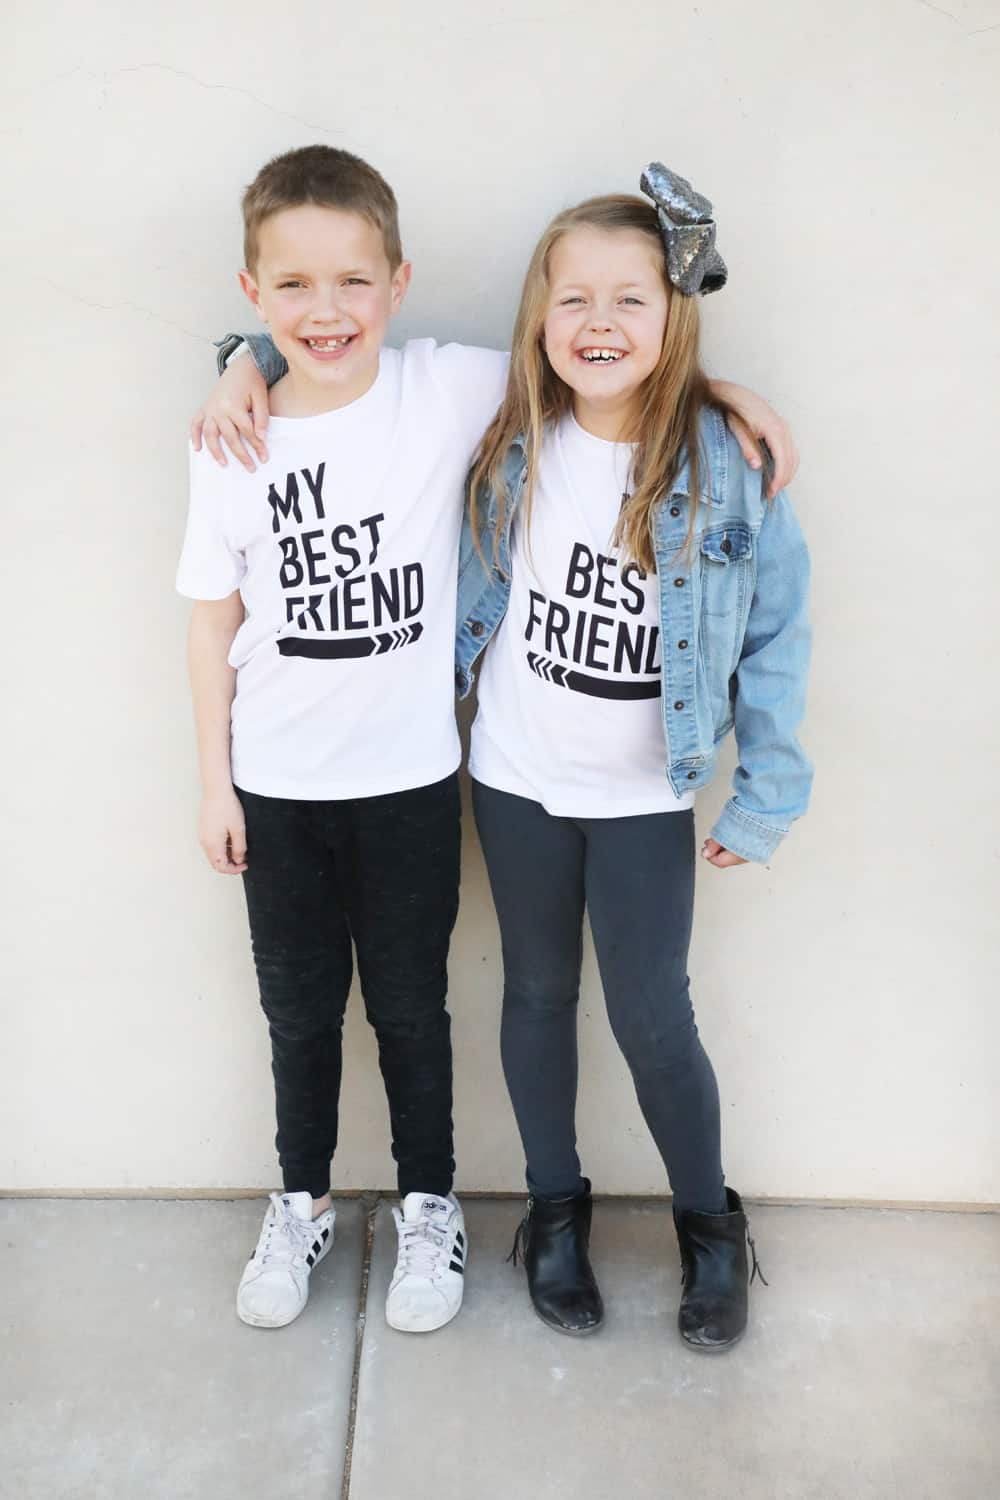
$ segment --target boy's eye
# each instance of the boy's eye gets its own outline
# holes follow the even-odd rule
[[[301,286],[301,282],[294,280],[287,280],[289,281],[284,281],[278,284],[278,289],[283,289]]]
[[[357,277],[346,278],[346,284],[351,285],[368,285],[370,284],[366,278]]]

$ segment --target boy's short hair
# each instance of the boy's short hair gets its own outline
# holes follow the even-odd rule
[[[288,208],[311,204],[357,213],[379,230],[387,258],[393,273],[403,261],[396,198],[390,186],[374,168],[352,153],[318,144],[287,152],[266,163],[244,193],[242,201],[244,224],[244,253],[246,267],[252,272],[257,261],[259,227],[269,217]]]

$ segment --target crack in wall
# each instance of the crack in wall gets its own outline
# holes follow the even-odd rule
[[[106,98],[109,86],[118,78],[129,74],[153,71],[166,73],[183,79],[205,90],[229,92],[242,96],[269,112],[323,135],[343,137],[344,131],[316,123],[271,103],[243,87],[205,80],[188,71],[171,65],[154,62],[144,62],[101,73],[79,64],[71,69],[18,90],[17,92],[30,92],[35,89],[49,87],[77,76],[91,79],[101,85]]]
[[[1000,22],[993,23],[987,26],[971,30],[967,30],[958,16],[947,10],[932,3],[932,0],[913,0],[914,3],[937,14],[949,20],[962,31],[964,37],[969,38],[1000,29]]]
[[[198,333],[152,309],[128,300],[110,303],[104,303],[94,299],[87,298],[45,276],[36,275],[31,279],[51,287],[69,299],[82,305],[99,310],[125,310],[137,313],[163,325],[179,331],[202,344],[211,344],[212,340],[205,335]]]

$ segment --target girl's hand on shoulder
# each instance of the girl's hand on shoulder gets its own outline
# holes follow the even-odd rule
[[[774,464],[774,470],[767,491],[768,498],[772,498],[791,483],[798,469],[799,457],[792,433],[784,419],[760,396],[744,387],[725,381],[711,381],[710,385],[714,393],[734,408],[737,415],[728,417],[728,424],[739,444],[746,461],[755,469],[760,469],[761,461],[755,439],[762,439],[770,451]]]
[[[746,864],[748,861],[726,849],[712,838],[707,838],[702,847],[702,857],[717,868],[724,869]]]
[[[227,459],[222,444],[223,440],[235,458],[251,473],[256,469],[251,450],[262,463],[267,461],[266,435],[269,413],[267,385],[249,354],[230,362],[201,410],[195,414],[190,427],[191,442],[196,451],[200,451],[203,439],[217,464],[227,467]]]
[[[219,874],[242,874],[247,869],[245,824],[242,805],[232,788],[227,791],[203,795],[199,820],[199,842],[212,869]]]

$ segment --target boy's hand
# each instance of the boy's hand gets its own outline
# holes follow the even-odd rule
[[[746,864],[748,861],[726,849],[712,838],[706,838],[701,851],[702,857],[717,868],[724,869]]]
[[[221,874],[242,874],[247,869],[245,824],[242,806],[234,791],[203,795],[199,821],[199,842],[213,870]]]
[[[761,397],[744,387],[725,381],[711,381],[712,390],[736,409],[737,417],[728,417],[728,424],[739,444],[745,458],[752,468],[759,469],[762,461],[753,438],[764,440],[774,461],[774,471],[767,489],[768,498],[772,498],[792,481],[798,469],[799,457],[790,428],[775,410]]]
[[[247,355],[230,362],[205,404],[192,420],[190,434],[194,450],[200,451],[203,438],[217,464],[228,465],[221,441],[226,443],[235,458],[250,472],[256,471],[251,449],[262,463],[268,460],[265,440],[269,414],[267,387],[251,356]]]

